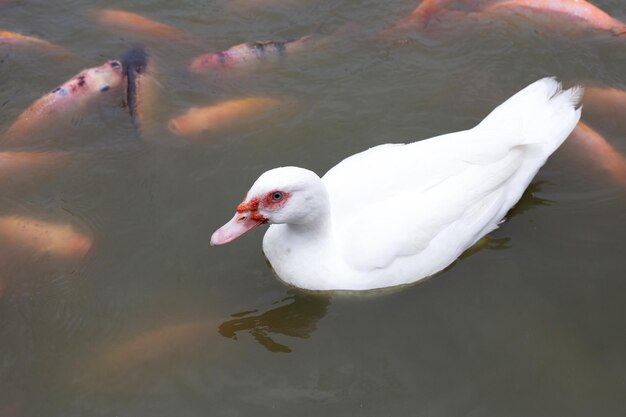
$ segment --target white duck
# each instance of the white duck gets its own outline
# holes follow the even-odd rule
[[[263,250],[278,276],[288,284],[310,290],[366,290],[412,283],[442,270],[478,240],[497,227],[507,212],[519,199],[539,169],[568,136],[580,118],[579,102],[583,91],[578,86],[564,91],[554,78],[544,78],[530,85],[499,106],[473,129],[444,135],[410,144],[384,144],[354,155],[342,161],[321,178],[312,171],[295,167],[276,168],[262,174],[254,184],[230,221],[215,232],[211,238],[212,246],[228,243],[263,222],[271,224],[263,239]]]

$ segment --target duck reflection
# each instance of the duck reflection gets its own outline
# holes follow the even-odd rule
[[[541,192],[541,187],[548,182],[546,181],[537,181],[531,183],[525,191],[521,198],[507,214],[504,218],[508,221],[515,216],[523,213],[533,208],[541,206],[551,206],[555,201],[538,197],[536,194]]]
[[[290,295],[272,304],[279,306],[258,314],[258,310],[245,311],[232,314],[233,319],[223,322],[219,327],[219,332],[222,336],[237,340],[239,332],[247,332],[262,346],[272,352],[291,353],[291,348],[284,344],[276,342],[272,336],[277,334],[304,339],[309,337],[317,328],[317,322],[326,315],[331,299],[331,295],[325,295],[292,290],[288,293]]]
[[[542,206],[548,206],[552,205],[553,201],[548,199],[540,198],[535,194],[541,192],[541,186],[547,181],[537,181],[530,184],[516,205],[509,211],[505,217],[505,221],[509,221],[514,217],[527,211],[535,207]],[[500,237],[496,237],[490,234],[480,239],[479,241],[461,255],[459,259],[464,259],[474,254],[483,249],[500,250],[510,249],[511,245],[511,238],[506,236]]]

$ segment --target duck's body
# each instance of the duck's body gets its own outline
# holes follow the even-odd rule
[[[243,233],[228,227],[234,221],[242,224],[241,213],[251,213],[244,221],[272,222],[263,242],[264,252],[280,278],[291,285],[312,290],[365,290],[412,283],[442,270],[479,239],[494,229],[520,197],[541,166],[567,137],[580,118],[580,109],[576,109],[580,94],[579,88],[563,91],[554,79],[543,79],[524,89],[496,109],[475,128],[409,144],[382,145],[349,157],[333,168],[322,178],[307,170],[291,167],[268,171],[259,178],[238,210],[240,215],[213,235],[212,242],[218,244],[228,242]],[[279,201],[272,201],[272,193],[282,195]]]

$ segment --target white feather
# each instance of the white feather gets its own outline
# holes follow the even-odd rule
[[[480,238],[497,227],[507,212],[518,200],[539,169],[571,132],[580,117],[579,102],[582,90],[577,87],[564,91],[555,79],[547,78],[533,83],[496,108],[475,128],[408,144],[388,144],[375,147],[345,159],[320,179],[308,171],[295,168],[279,168],[261,176],[251,191],[257,193],[282,187],[288,189],[293,181],[301,189],[317,189],[301,201],[319,198],[314,213],[322,213],[316,221],[306,227],[287,223],[271,225],[264,239],[264,251],[280,278],[293,285],[312,290],[363,290],[412,283],[443,269]],[[287,203],[281,218],[286,218],[308,208]]]

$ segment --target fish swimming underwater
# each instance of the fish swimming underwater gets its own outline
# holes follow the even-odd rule
[[[125,52],[121,59],[125,84],[125,99],[133,126],[139,130],[143,125],[145,120],[146,92],[146,75],[148,70],[149,58],[145,48],[141,47],[135,47]]]
[[[508,18],[515,19],[526,18],[529,23],[555,32],[564,32],[570,34],[583,33],[587,31],[607,31],[616,35],[620,35],[626,32],[626,27],[623,22],[609,15],[601,9],[585,0],[423,0],[413,11],[410,15],[402,19],[389,29],[383,32],[382,36],[388,36],[398,32],[410,30],[425,30],[435,23],[447,23],[447,28],[453,30],[460,30],[464,24],[475,24]]]
[[[12,186],[17,186],[21,189],[25,183],[36,182],[33,180],[42,180],[50,177],[52,173],[61,167],[67,164],[69,156],[66,152],[21,152],[0,152],[0,187],[5,191]]]
[[[121,10],[107,9],[101,9],[94,12],[95,18],[99,23],[117,30],[123,30],[140,34],[147,35],[151,37],[168,38],[176,38],[181,36],[181,32],[177,29],[162,23],[157,22],[137,14]]]
[[[586,124],[580,121],[572,132],[568,141],[569,144],[578,148],[580,153],[584,154],[585,158],[591,160],[610,175],[615,182],[626,187],[626,159],[616,150],[598,133]]]
[[[30,36],[22,35],[18,33],[8,31],[4,31],[0,30],[0,46],[4,44],[15,44],[20,43],[31,44],[48,48],[52,50],[61,51],[65,51],[65,49],[57,45],[42,39]]]
[[[302,49],[310,38],[310,35],[304,37],[292,40],[284,41],[270,40],[242,43],[222,51],[201,55],[194,59],[189,66],[190,71],[196,73],[201,73],[211,69],[230,68],[238,68],[251,66],[267,60],[282,58],[294,52]]]
[[[194,136],[206,132],[219,132],[255,117],[278,108],[283,101],[277,98],[265,97],[248,97],[248,98],[228,100],[217,104],[201,108],[192,108],[186,113],[170,120],[168,124],[169,130],[173,133],[182,136]]]
[[[77,231],[74,227],[68,224],[51,223],[24,216],[10,215],[0,217],[0,242],[16,247],[39,253],[45,253],[53,256],[64,257],[83,257],[90,249],[93,243],[92,238],[85,234]]]
[[[621,134],[626,134],[626,91],[621,89],[609,87],[588,86],[585,90],[583,101],[585,112],[585,119],[592,122],[593,126],[603,126],[604,129],[612,129]]]
[[[560,30],[573,31],[583,29],[603,31],[608,31],[616,35],[626,33],[626,27],[624,23],[608,14],[596,6],[584,0],[504,0],[492,4],[485,8],[485,13],[495,15],[526,16],[535,23],[552,28]]]
[[[71,114],[101,94],[113,90],[121,84],[122,78],[122,64],[116,60],[111,60],[100,66],[84,70],[62,85],[57,87],[36,101],[18,117],[5,133],[4,136],[9,139],[20,139],[30,132],[47,129],[50,120],[63,114]]]

